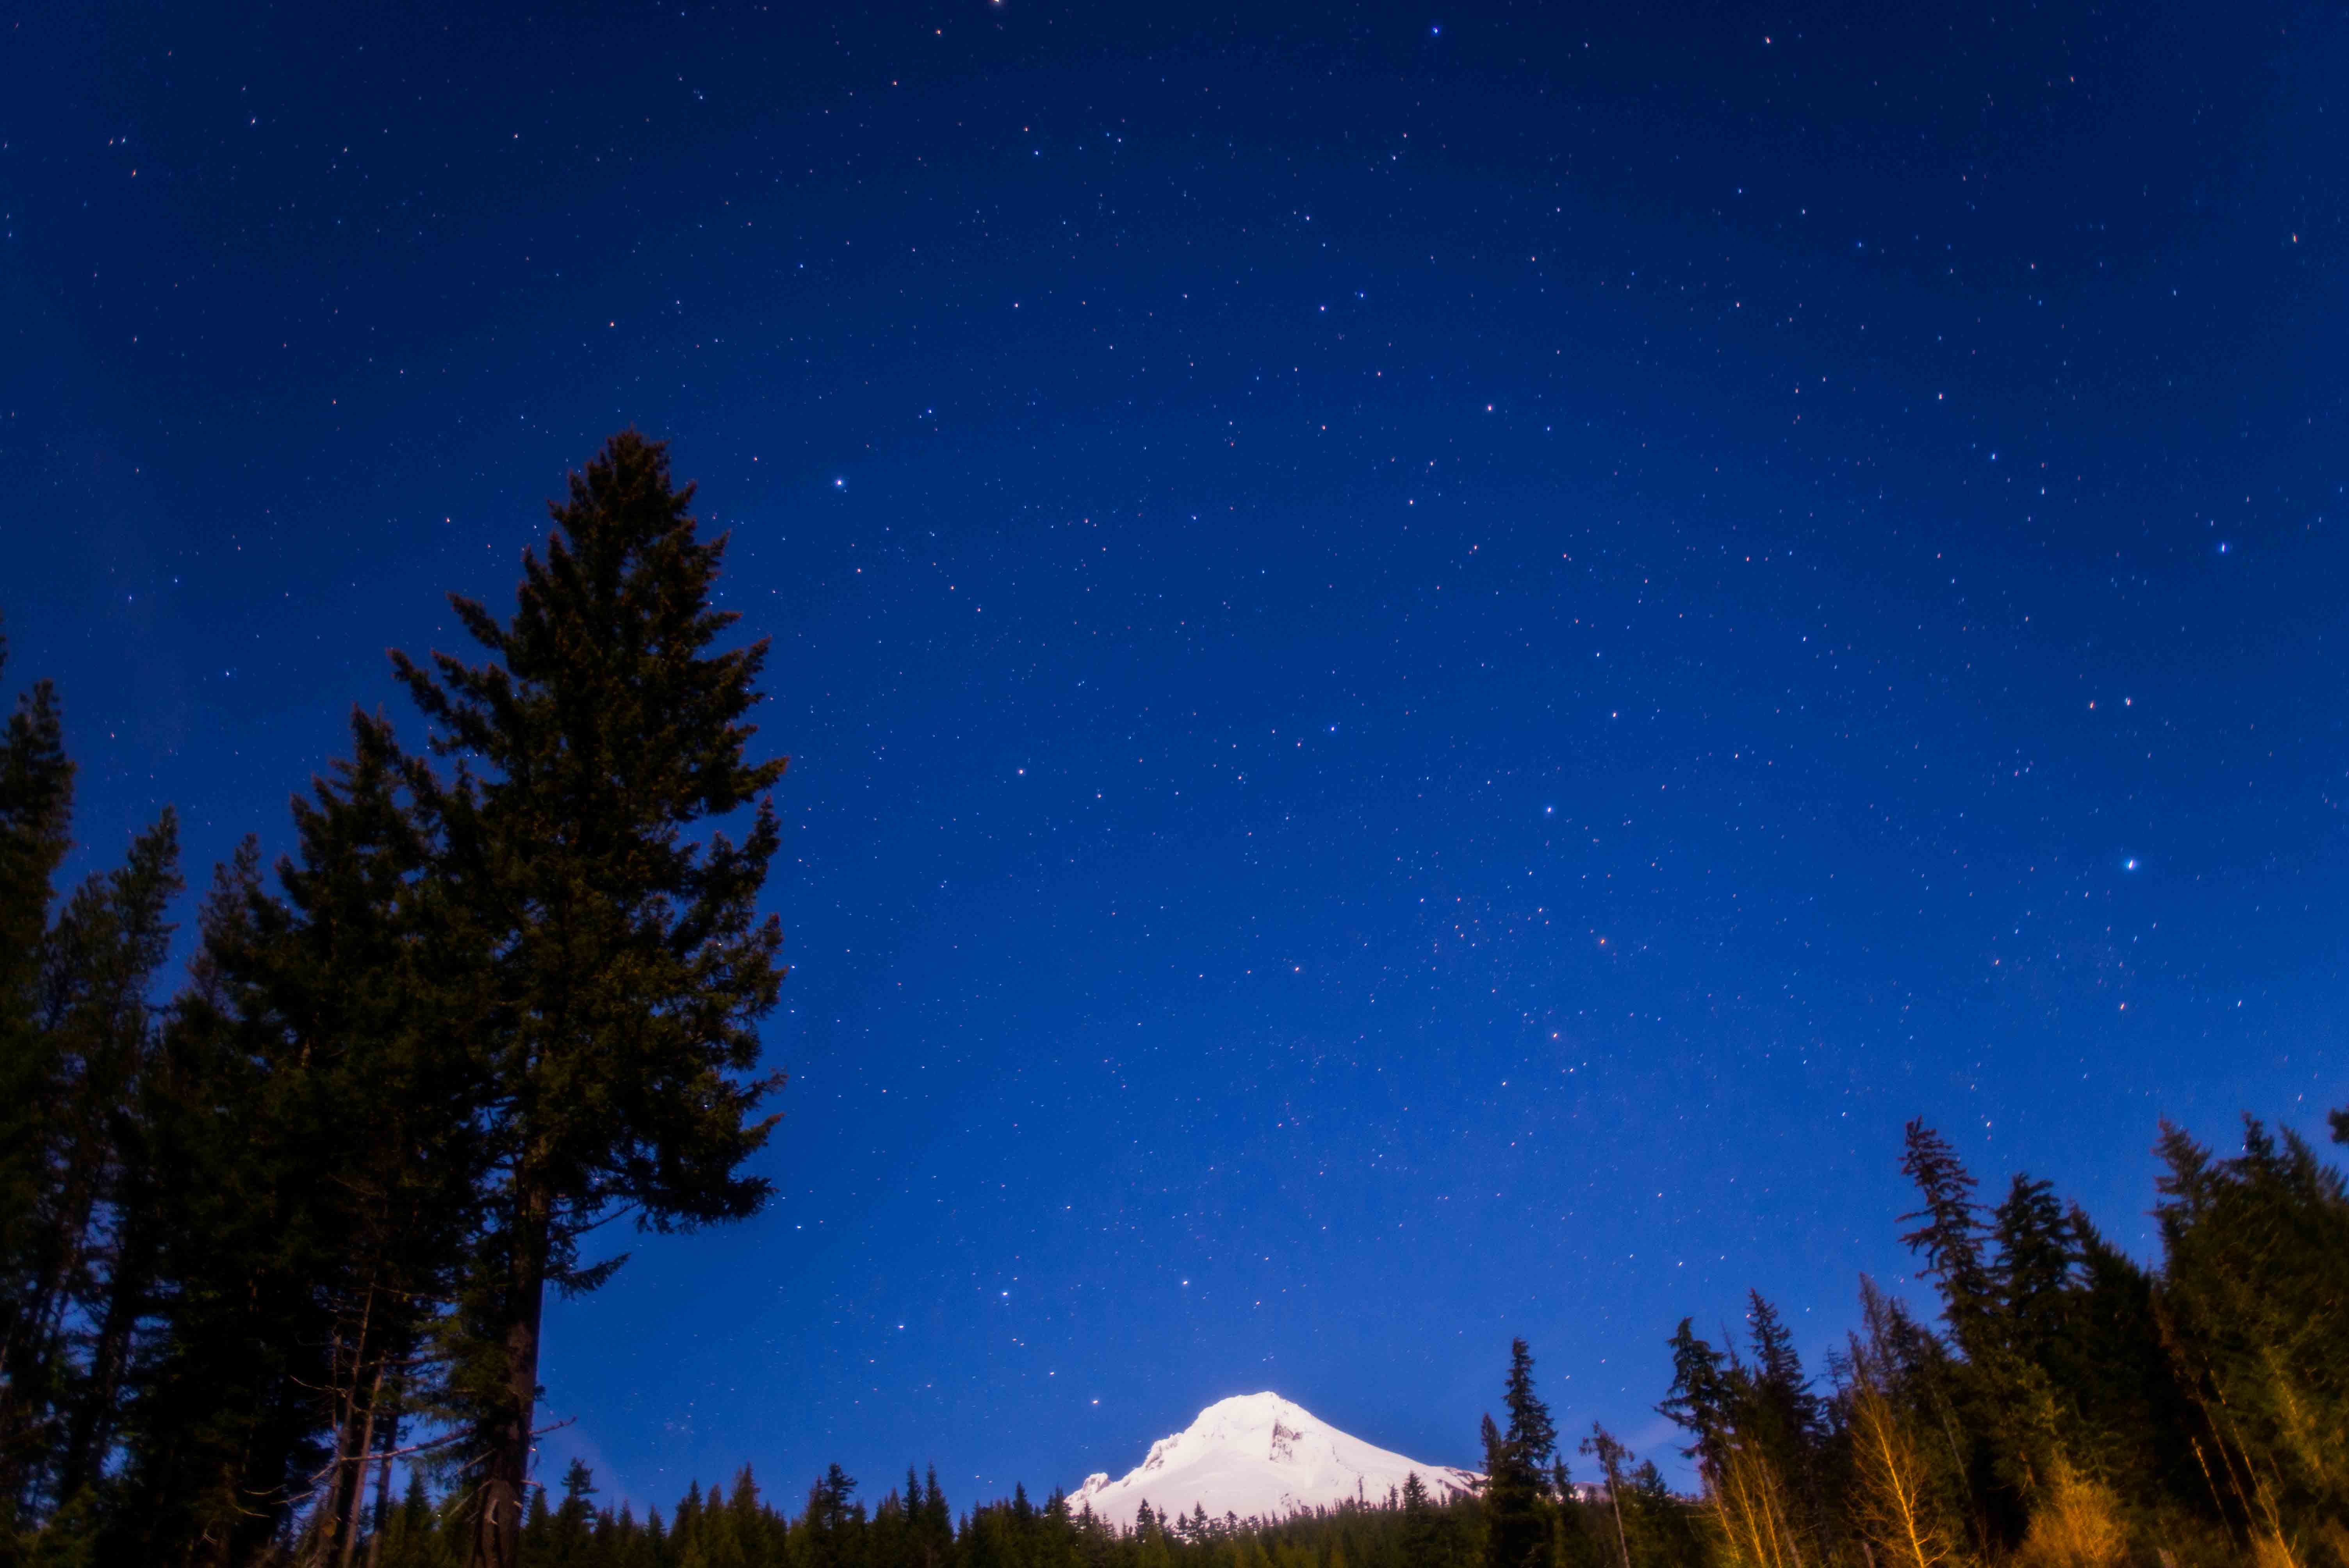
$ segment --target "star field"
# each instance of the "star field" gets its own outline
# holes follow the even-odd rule
[[[349,704],[406,714],[382,651],[455,644],[447,590],[503,603],[563,473],[625,424],[669,439],[705,521],[733,531],[724,603],[775,646],[761,741],[792,756],[772,903],[794,968],[767,1048],[790,1074],[769,1212],[738,1228],[645,1242],[606,1290],[553,1311],[546,1463],[585,1455],[612,1493],[661,1501],[748,1459],[786,1495],[833,1459],[872,1482],[934,1460],[955,1502],[1123,1470],[1211,1399],[1268,1387],[1387,1448],[1465,1464],[1514,1333],[1531,1339],[1565,1427],[1599,1418],[1662,1458],[1666,1336],[1769,1294],[1816,1358],[1852,1319],[1857,1273],[1901,1282],[1899,1127],[1922,1115],[1992,1178],[2028,1168],[2142,1251],[2158,1118],[2221,1140],[2241,1109],[2309,1127],[2349,1097],[2335,1006],[2344,944],[2344,26],[2295,6],[1912,15],[1898,7],[1535,13],[1209,9],[1123,18],[1009,1],[872,15],[585,5],[552,16],[429,5],[305,15],[135,5],[28,11],[0,68],[0,421],[11,681],[58,680],[81,769],[81,867],[173,801],[200,871],[251,831],[286,846],[285,798],[343,748]]]

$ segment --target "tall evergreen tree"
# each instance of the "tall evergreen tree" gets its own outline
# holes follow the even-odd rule
[[[326,1350],[332,1329],[317,1287],[327,1268],[316,1205],[322,1173],[296,1107],[309,1090],[302,1063],[232,957],[250,950],[262,892],[257,850],[249,841],[217,875],[200,913],[201,938],[190,988],[177,1002],[162,1044],[152,1119],[160,1162],[175,1179],[158,1192],[157,1327],[140,1357],[109,1552],[132,1561],[185,1557],[200,1563],[240,1563],[269,1542],[325,1459],[316,1392],[333,1382]]]
[[[2192,1425],[2189,1405],[2163,1344],[2153,1275],[2105,1238],[2076,1206],[2068,1215],[2080,1282],[2070,1312],[2071,1340],[2067,1391],[2078,1420],[2075,1458],[2090,1475],[2116,1487],[2137,1511],[2150,1517],[2170,1500],[2194,1497],[2202,1486],[2188,1436]]]
[[[1746,1405],[1741,1424],[1766,1451],[1778,1472],[1797,1493],[1806,1491],[1818,1443],[1818,1395],[1811,1391],[1811,1377],[1802,1370],[1802,1358],[1795,1350],[1795,1337],[1761,1291],[1745,1291],[1753,1367],[1743,1368],[1741,1404]]]
[[[916,1546],[918,1568],[937,1568],[950,1560],[954,1546],[954,1518],[934,1466],[926,1467],[922,1501],[918,1511],[908,1511],[913,1523],[913,1539]]]
[[[2008,1193],[1993,1212],[1991,1233],[1994,1249],[1990,1292],[2001,1326],[2001,1339],[2018,1353],[2043,1364],[2060,1355],[2067,1312],[2067,1298],[2079,1255],[2069,1216],[2049,1183],[2019,1172],[2013,1177]]]
[[[2180,1384],[2197,1410],[2214,1493],[2257,1551],[2301,1557],[2313,1542],[2332,1541],[2349,1550],[2349,1372],[2340,1348],[2349,1342],[2349,1184],[2293,1131],[2274,1132],[2247,1117],[2241,1155],[2224,1161],[2166,1123],[2159,1148],[2168,1168],[2157,1212],[2166,1253],[2158,1306]]]
[[[283,895],[254,903],[254,942],[243,953],[223,955],[259,992],[305,1091],[285,1100],[281,1119],[316,1171],[319,1305],[330,1315],[330,1385],[321,1392],[324,1422],[333,1429],[333,1468],[322,1480],[320,1561],[347,1567],[359,1538],[367,1479],[391,1448],[409,1408],[434,1405],[441,1392],[427,1344],[437,1319],[454,1297],[477,1222],[472,1204],[485,1170],[477,1057],[467,1047],[482,1024],[489,954],[479,926],[432,869],[439,844],[405,786],[414,770],[382,719],[353,715],[353,755],[292,804],[298,850],[276,867]],[[347,1112],[356,1104],[372,1109],[355,1123]]]
[[[1749,1346],[1753,1357],[1752,1367],[1737,1369],[1740,1435],[1767,1467],[1763,1473],[1778,1492],[1774,1502],[1790,1536],[1785,1552],[1795,1561],[1824,1555],[1833,1530],[1821,1485],[1821,1452],[1824,1438],[1822,1407],[1778,1310],[1755,1289],[1749,1289]]]
[[[0,739],[0,1552],[33,1520],[26,1514],[48,1451],[47,1432],[61,1371],[51,1359],[45,1303],[53,1293],[47,1212],[57,1159],[52,1108],[61,1102],[67,1068],[57,1043],[40,1024],[43,963],[57,871],[69,847],[74,769],[64,748],[62,713],[54,687],[45,680],[19,696]],[[5,641],[0,638],[0,669],[5,669]]]
[[[1921,1207],[1900,1217],[1915,1226],[1900,1237],[1923,1260],[1919,1276],[1933,1280],[1942,1302],[1944,1322],[1959,1356],[1938,1360],[1929,1381],[1957,1471],[1956,1486],[1965,1499],[1975,1550],[1985,1557],[2019,1541],[2023,1522],[2018,1495],[2031,1484],[2015,1461],[2033,1446],[2021,1428],[2022,1408],[2008,1397],[2020,1384],[2017,1366],[2000,1343],[1995,1278],[1982,1211],[1974,1197],[1978,1184],[1944,1138],[1918,1119],[1906,1126],[1901,1170],[1918,1188]]]
[[[467,1013],[450,1000],[477,995],[481,947],[429,872],[433,846],[402,789],[407,765],[380,720],[354,720],[355,754],[293,807],[299,848],[277,866],[282,895],[266,892],[249,845],[207,901],[193,986],[177,1003],[157,1086],[156,1135],[183,1181],[154,1200],[164,1231],[152,1342],[141,1363],[138,1415],[125,1437],[123,1528],[145,1553],[192,1539],[233,1558],[243,1542],[294,1512],[306,1517],[301,1552],[322,1568],[351,1568],[365,1527],[369,1477],[387,1512],[390,1459],[407,1408],[433,1391],[423,1342],[452,1295],[472,1223],[469,1202],[481,1169]]]
[[[1557,1430],[1547,1405],[1537,1395],[1532,1377],[1533,1359],[1524,1338],[1515,1338],[1512,1343],[1510,1368],[1506,1380],[1504,1401],[1509,1418],[1505,1437],[1516,1459],[1539,1477],[1556,1454]]]
[[[1546,1557],[1550,1531],[1547,1511],[1547,1467],[1556,1451],[1556,1429],[1548,1409],[1535,1390],[1532,1377],[1533,1359],[1524,1338],[1515,1338],[1503,1393],[1509,1418],[1506,1431],[1496,1429],[1488,1415],[1483,1426],[1486,1477],[1484,1491],[1487,1525],[1485,1561],[1487,1568],[1526,1568]]]
[[[136,1331],[147,1307],[159,1238],[147,1196],[154,1175],[143,1105],[160,1019],[151,995],[173,932],[166,913],[180,891],[176,818],[168,808],[154,827],[136,837],[121,867],[87,878],[43,930],[47,885],[68,822],[70,770],[65,761],[53,696],[43,686],[18,707],[0,765],[0,812],[13,937],[30,943],[5,964],[11,995],[0,1007],[1,1078],[26,1097],[0,1113],[13,1121],[0,1220],[0,1522],[37,1522],[98,1483],[121,1417]]]
[[[1441,1562],[1435,1537],[1436,1512],[1425,1485],[1415,1470],[1407,1474],[1398,1500],[1402,1516],[1402,1532],[1400,1543],[1404,1568],[1450,1568]]]
[[[134,841],[123,867],[77,890],[51,934],[45,1002],[48,1027],[73,1065],[68,1164],[77,1209],[56,1217],[80,1233],[67,1246],[79,1256],[70,1308],[80,1327],[76,1382],[62,1432],[55,1487],[62,1502],[98,1481],[114,1444],[130,1371],[134,1334],[150,1309],[158,1248],[154,1189],[166,1177],[154,1161],[146,1111],[160,1011],[151,998],[175,929],[166,915],[181,891],[176,817],[168,808],[155,827]]]
[[[1754,1362],[1750,1376],[1752,1399],[1760,1418],[1769,1426],[1768,1440],[1779,1447],[1791,1470],[1801,1467],[1801,1455],[1815,1439],[1820,1408],[1788,1331],[1775,1306],[1755,1290],[1749,1290],[1749,1336]]]
[[[1903,1223],[1915,1222],[1915,1228],[1903,1233],[1900,1239],[1924,1259],[1920,1275],[1934,1280],[1942,1295],[1951,1328],[1964,1347],[1992,1304],[1992,1284],[1983,1253],[1982,1216],[1973,1196],[1977,1184],[1947,1140],[1918,1119],[1906,1126],[1901,1171],[1920,1189],[1920,1209],[1900,1216]]]
[[[1692,1319],[1683,1317],[1670,1344],[1674,1378],[1657,1410],[1691,1436],[1682,1455],[1696,1461],[1702,1473],[1718,1475],[1732,1439],[1735,1395],[1724,1357],[1710,1344],[1693,1334]]]
[[[53,686],[43,681],[21,696],[0,739],[0,1554],[96,1483],[120,1413],[127,1364],[145,1294],[153,1233],[140,1198],[147,1169],[140,1100],[156,1032],[150,993],[170,939],[165,910],[178,890],[176,825],[171,811],[134,841],[121,868],[88,878],[53,915],[55,875],[69,845],[74,769],[64,748],[62,717]]]
[[[766,643],[720,653],[712,645],[738,617],[710,603],[726,542],[700,540],[663,447],[628,432],[613,438],[555,506],[544,556],[526,552],[515,615],[502,624],[473,600],[451,598],[457,615],[490,659],[476,665],[437,653],[428,668],[395,653],[395,668],[434,727],[432,751],[454,764],[447,778],[419,766],[410,781],[444,843],[440,871],[487,936],[500,1010],[477,1035],[491,1160],[481,1239],[459,1326],[458,1392],[475,1432],[479,1480],[474,1568],[514,1568],[539,1381],[540,1325],[545,1289],[592,1290],[615,1264],[582,1266],[578,1242],[587,1228],[620,1211],[657,1230],[738,1219],[757,1208],[768,1186],[739,1170],[773,1125],[753,1114],[778,1078],[750,1079],[760,1049],[755,1026],[778,997],[780,927],[753,910],[780,830],[766,794],[785,764],[745,759]],[[691,831],[754,807],[740,844],[721,831]]]
[[[802,1518],[792,1532],[794,1568],[866,1568],[864,1544],[866,1521],[864,1506],[854,1501],[857,1482],[834,1462],[812,1485]]]

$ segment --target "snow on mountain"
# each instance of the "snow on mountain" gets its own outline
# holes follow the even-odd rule
[[[1089,1508],[1095,1516],[1126,1528],[1144,1500],[1155,1512],[1190,1514],[1197,1507],[1217,1521],[1226,1516],[1278,1518],[1292,1512],[1356,1501],[1382,1505],[1414,1470],[1434,1498],[1474,1491],[1483,1478],[1461,1469],[1416,1462],[1342,1432],[1275,1393],[1265,1392],[1226,1398],[1206,1408],[1187,1429],[1154,1442],[1142,1464],[1119,1480],[1097,1472],[1067,1499],[1071,1511]]]

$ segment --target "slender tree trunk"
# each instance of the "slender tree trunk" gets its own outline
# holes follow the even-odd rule
[[[395,1407],[388,1421],[378,1466],[375,1506],[367,1554],[367,1568],[379,1568],[383,1540],[388,1525],[391,1506],[390,1491],[393,1457],[398,1446],[399,1411],[396,1407],[400,1387],[395,1386]]]
[[[376,1424],[385,1377],[385,1357],[378,1349],[373,1377],[365,1410],[358,1422],[357,1441],[349,1447],[336,1479],[336,1507],[337,1560],[341,1568],[351,1568],[358,1540],[365,1501],[367,1462],[373,1451]]]
[[[316,1563],[321,1568],[332,1563],[348,1563],[364,1497],[367,1468],[372,1447],[376,1403],[386,1373],[386,1357],[376,1326],[377,1285],[371,1277],[364,1292],[357,1324],[348,1331],[348,1381],[341,1385],[336,1423],[336,1458],[325,1511],[331,1527],[318,1542]],[[363,1405],[362,1387],[371,1362],[375,1371]],[[338,1349],[335,1376],[342,1377]],[[345,1336],[338,1326],[336,1336],[338,1346]]]
[[[1609,1494],[1617,1531],[1623,1568],[1631,1568],[1628,1540],[1623,1522],[1619,1499],[1619,1491],[1615,1465],[1610,1461],[1607,1468],[1609,1479]]]
[[[59,1395],[70,1381],[66,1321],[84,1268],[94,1220],[98,1172],[90,1169],[92,1140],[85,1133],[71,1137],[63,1148],[67,1171],[59,1202],[50,1212],[36,1199],[32,1222],[38,1264],[10,1344],[0,1351],[8,1376],[0,1384],[0,1453],[8,1499],[21,1508],[57,1479],[52,1468],[59,1457]],[[57,1179],[51,1169],[38,1172],[44,1186]]]
[[[517,1219],[503,1302],[505,1376],[504,1404],[483,1430],[482,1478],[468,1568],[519,1568],[520,1536],[529,1477],[545,1268],[551,1220],[549,1196],[533,1181],[519,1182],[514,1204]]]
[[[107,1455],[113,1444],[123,1379],[129,1365],[131,1342],[152,1269],[149,1228],[140,1219],[126,1218],[118,1245],[104,1312],[92,1346],[86,1386],[70,1424],[57,1489],[61,1502],[97,1480],[103,1472]]]

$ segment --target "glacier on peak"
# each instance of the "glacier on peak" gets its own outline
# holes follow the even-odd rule
[[[1202,1508],[1212,1520],[1226,1517],[1277,1519],[1295,1512],[1351,1501],[1381,1505],[1415,1471],[1436,1500],[1477,1490],[1483,1479],[1474,1472],[1452,1467],[1420,1463],[1340,1431],[1293,1403],[1269,1391],[1226,1398],[1205,1408],[1188,1429],[1154,1442],[1142,1464],[1119,1480],[1097,1471],[1067,1498],[1071,1512],[1088,1510],[1105,1522],[1130,1528],[1145,1500],[1155,1512],[1188,1515]]]

